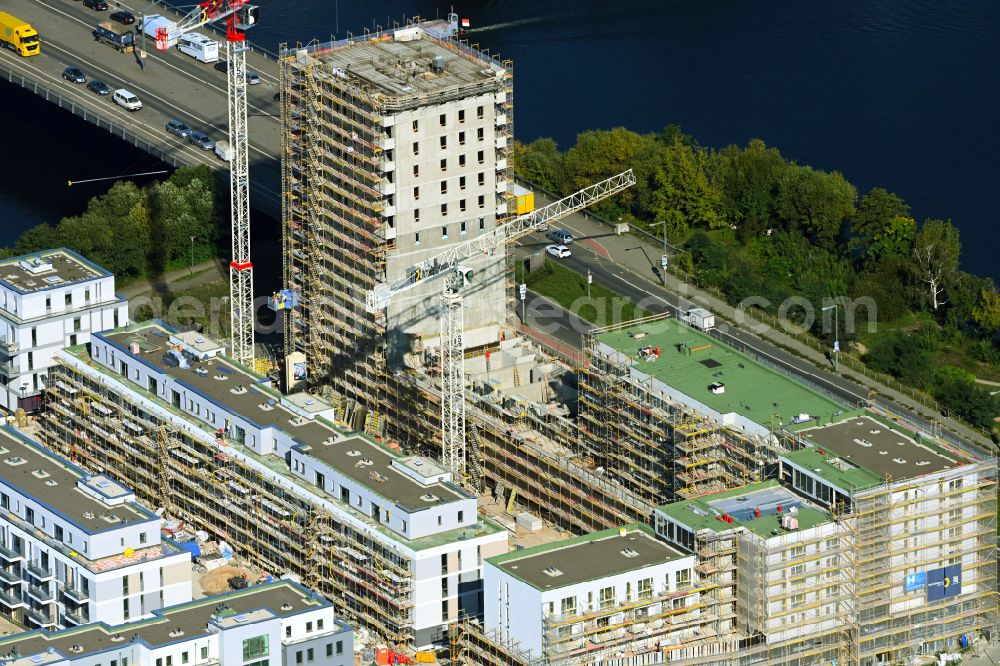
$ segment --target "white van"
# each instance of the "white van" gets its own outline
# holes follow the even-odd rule
[[[209,63],[219,61],[219,42],[206,36],[196,33],[190,33],[180,37],[177,41],[177,46],[178,50],[197,59],[202,62]]]
[[[125,89],[117,89],[113,95],[113,101],[119,105],[130,111],[139,111],[142,107],[142,103],[136,95]]]
[[[226,141],[222,141],[220,140],[215,143],[214,151],[217,156],[224,161],[228,162],[233,160],[234,155],[234,150],[230,144]]]

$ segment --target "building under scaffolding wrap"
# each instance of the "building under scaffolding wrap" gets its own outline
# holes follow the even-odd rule
[[[289,571],[331,598],[342,614],[392,644],[424,646],[444,639],[447,625],[459,616],[479,614],[480,559],[507,551],[507,533],[499,525],[478,515],[475,498],[450,481],[450,474],[428,459],[403,455],[367,436],[349,432],[330,421],[332,407],[317,397],[299,394],[284,397],[270,389],[267,381],[220,356],[221,346],[196,333],[176,333],[155,323],[105,333],[91,343],[90,355],[82,346],[63,352],[46,400],[44,438],[47,444],[91,471],[102,471],[129,484],[146,504],[167,508],[168,514],[231,544],[237,554],[277,575]]]
[[[590,331],[585,340],[585,362],[580,374],[580,449],[590,452],[609,473],[646,502],[658,503],[671,498],[689,498],[774,477],[778,457],[785,450],[775,432],[839,420],[855,412],[767,368],[695,329],[663,314]]]
[[[419,345],[434,347],[440,334],[438,313],[442,284],[435,280],[395,297],[384,312],[373,314],[365,309],[365,295],[376,286],[421,270],[421,263],[451,246],[492,230],[508,213],[508,146],[512,125],[512,66],[452,38],[458,17],[449,22],[413,23],[403,27],[332,42],[282,47],[279,59],[282,108],[283,231],[286,288],[297,291],[299,307],[286,311],[286,354],[304,353],[310,385],[330,384],[348,422],[375,434],[385,433],[385,419],[399,416],[386,408],[391,377],[386,368],[399,366]],[[507,311],[506,252],[469,261],[474,277],[465,322],[464,344],[467,349],[496,344]]]

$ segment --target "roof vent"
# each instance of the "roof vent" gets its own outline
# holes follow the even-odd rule
[[[349,457],[358,457],[361,455],[361,451],[356,449],[354,449],[347,451],[346,454]]]
[[[869,431],[869,433],[875,435],[873,434],[878,434],[882,431],[880,429],[874,428]]]
[[[184,631],[179,627],[175,627],[172,631],[169,632],[169,636],[173,638],[176,637],[182,636],[184,635]]]
[[[46,486],[52,487],[58,485],[58,482],[54,480],[50,479],[45,482]]]
[[[623,556],[627,558],[634,558],[639,556],[639,552],[631,548],[626,548],[620,551]]]
[[[365,467],[373,465],[375,463],[371,460],[366,458],[362,458],[355,463],[355,467]]]
[[[81,644],[77,643],[78,644],[73,644],[69,649],[69,651],[76,653],[82,653],[84,650],[84,648]]]
[[[293,606],[290,603],[286,602],[282,604],[281,609],[283,611],[288,611],[292,610]]]
[[[51,475],[44,469],[40,468],[32,472],[32,475],[40,479],[44,479],[49,477]]]
[[[924,460],[920,460],[915,463],[916,466],[925,466],[931,464],[930,461]]]
[[[25,463],[26,461],[22,458],[18,456],[12,456],[5,459],[5,463],[12,466],[17,466]]]
[[[863,438],[856,438],[852,441],[860,446],[867,448],[871,448],[873,445],[871,442]]]
[[[543,573],[550,577],[555,578],[563,575],[563,572],[554,566],[551,566],[543,570]]]
[[[898,457],[893,459],[893,463],[894,462],[898,464],[906,464],[906,459],[898,458]]]
[[[440,497],[434,494],[425,494],[421,496],[421,500],[428,502],[435,502],[440,500]]]
[[[85,519],[93,520],[96,517],[94,512],[90,511],[86,511],[83,515]]]
[[[376,471],[372,471],[369,475],[369,478],[376,482],[383,483],[387,481],[388,477]]]
[[[116,633],[109,639],[113,642],[120,642],[124,641],[124,638],[121,633]]]

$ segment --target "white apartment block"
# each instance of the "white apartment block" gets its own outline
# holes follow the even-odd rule
[[[235,592],[213,596],[155,611],[150,620],[120,624],[102,622],[56,632],[32,631],[0,639],[0,654],[7,665],[15,666],[354,666],[353,629],[335,617],[332,604],[295,583],[280,581]]]
[[[655,537],[649,526],[637,524],[516,551],[487,560],[485,572],[485,607],[483,628],[501,643],[514,642],[520,650],[554,664],[595,663],[626,651],[630,654],[658,653],[662,647],[677,644],[691,637],[701,622],[702,602],[695,581],[695,556],[680,551]]]
[[[134,492],[103,474],[91,475],[14,431],[6,428],[0,430],[0,614],[16,622],[48,629],[78,625],[99,621],[113,624],[149,617],[158,609],[192,599],[190,554],[160,537],[161,519],[136,503]]]
[[[54,356],[61,348],[88,342],[91,333],[128,324],[127,300],[115,293],[115,279],[112,274],[68,249],[53,249],[0,261],[0,390],[0,407],[12,412],[20,407],[30,411],[37,409]]]
[[[117,430],[147,443],[119,473],[139,475],[148,466],[167,466],[171,474],[173,515],[224,537],[238,552],[273,570],[291,570],[344,606],[341,615],[352,618],[390,639],[422,646],[443,640],[449,624],[462,615],[480,615],[482,560],[507,551],[507,531],[477,513],[476,498],[452,482],[450,473],[429,459],[404,455],[372,438],[335,426],[333,408],[319,397],[302,394],[283,396],[270,389],[268,380],[236,366],[220,355],[222,345],[196,333],[178,333],[156,323],[94,335],[89,355],[78,349],[64,352],[57,387],[51,394],[51,436],[62,446],[89,450],[91,456],[121,445]],[[171,451],[161,464],[153,430],[171,429]],[[259,497],[264,516],[240,510],[249,496]],[[75,437],[85,418],[91,422],[89,438]],[[140,491],[155,497],[160,486],[151,483]],[[92,395],[86,417],[81,408],[83,394]]]

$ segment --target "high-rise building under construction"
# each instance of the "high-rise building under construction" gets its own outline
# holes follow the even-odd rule
[[[377,285],[420,271],[435,270],[425,261],[451,246],[492,230],[508,213],[507,143],[511,134],[511,66],[451,38],[457,23],[421,23],[344,40],[287,47],[281,51],[283,214],[286,289],[295,291],[299,302],[286,318],[286,355],[298,361],[298,378],[304,365],[310,383],[327,383],[348,404],[358,404],[355,423],[377,431],[391,368],[403,365],[409,352],[432,348],[440,334],[438,311],[442,284],[436,280],[394,298],[384,313],[368,313],[364,298]],[[469,262],[475,277],[465,313],[464,346],[468,349],[497,343],[507,307],[504,252]]]

